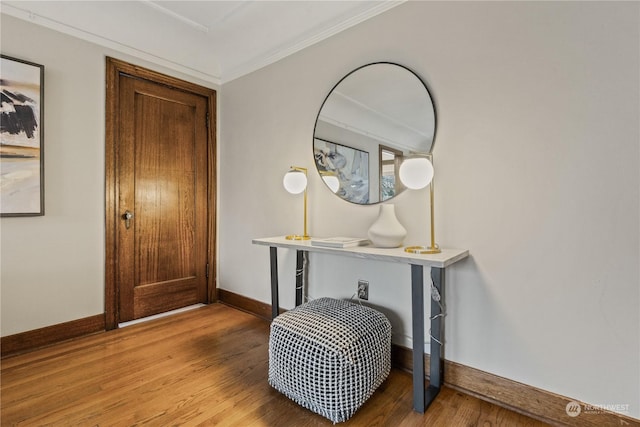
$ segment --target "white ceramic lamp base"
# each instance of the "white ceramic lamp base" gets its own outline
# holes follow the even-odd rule
[[[384,204],[380,206],[380,212],[378,218],[371,226],[368,231],[368,235],[369,239],[375,247],[386,248],[394,248],[402,246],[407,233],[406,229],[402,225],[398,220],[395,214],[395,206],[392,204]]]

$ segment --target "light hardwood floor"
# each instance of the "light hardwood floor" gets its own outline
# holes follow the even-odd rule
[[[140,425],[163,426],[175,425],[266,426],[332,426],[331,422],[297,405],[270,387],[267,382],[269,323],[254,316],[221,304],[214,304],[205,307],[60,344],[25,354],[3,359],[1,363],[1,422],[2,426],[22,425],[29,426],[121,426]],[[351,419],[342,425],[361,426],[541,426],[545,424],[445,387],[425,415],[412,412],[411,375],[394,369],[388,378]]]

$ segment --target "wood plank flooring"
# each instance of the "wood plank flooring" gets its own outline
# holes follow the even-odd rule
[[[25,354],[3,359],[0,368],[0,425],[5,426],[129,426],[138,425],[161,426],[177,425],[192,426],[332,426],[331,422],[299,406],[270,387],[267,382],[269,323],[254,316],[220,304],[213,305],[60,344]],[[412,412],[412,388],[410,375],[393,369],[390,376],[350,420],[341,425],[358,426],[541,426],[545,424],[445,387],[425,415]]]

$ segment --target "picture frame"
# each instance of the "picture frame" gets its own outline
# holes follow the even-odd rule
[[[40,216],[44,214],[44,66],[5,55],[0,55],[0,92],[1,97],[0,112],[0,217]]]
[[[322,139],[318,138],[314,138],[314,157],[317,168],[320,173],[327,172],[333,174],[337,177],[340,184],[336,194],[345,200],[358,204],[368,204],[370,199],[369,154],[368,152]]]

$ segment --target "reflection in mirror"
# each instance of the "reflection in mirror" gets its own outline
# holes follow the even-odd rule
[[[327,184],[326,176],[336,176],[338,180],[337,189],[331,188],[338,196],[350,202],[360,204],[370,204],[388,200],[400,193],[404,188],[397,176],[403,158],[411,153],[429,153],[432,149],[436,127],[435,109],[427,87],[418,76],[405,67],[390,63],[374,63],[359,68],[350,73],[335,86],[324,101],[317,118],[314,133],[314,157],[318,171]]]
[[[380,178],[380,201],[384,201],[390,199],[400,192],[402,185],[398,174],[399,168],[403,158],[403,151],[381,145],[380,144],[379,149],[380,168],[379,172]]]

